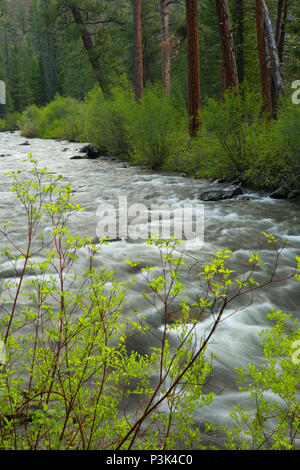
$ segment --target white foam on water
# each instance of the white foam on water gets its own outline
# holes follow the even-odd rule
[[[160,174],[130,166],[120,171],[120,164],[106,157],[95,160],[70,160],[84,144],[42,139],[29,139],[29,146],[19,146],[27,140],[18,133],[10,134],[0,133],[0,153],[12,155],[0,159],[0,169],[1,221],[19,217],[20,207],[16,205],[15,195],[8,191],[8,178],[3,176],[7,171],[22,170],[22,180],[32,176],[30,163],[24,161],[29,153],[53,174],[62,174],[65,182],[70,182],[74,190],[74,204],[80,203],[86,210],[72,215],[69,227],[70,233],[95,238],[98,220],[97,209],[100,203],[117,201],[118,195],[127,195],[130,203],[142,202],[148,209],[152,203],[163,203],[177,207],[191,204],[190,216],[193,214],[195,204],[201,204],[200,196],[202,192],[212,187],[210,182]],[[249,270],[248,261],[252,252],[258,251],[264,259],[264,269],[256,272],[261,282],[265,281],[273,265],[274,251],[263,236],[263,232],[272,232],[279,238],[286,238],[289,242],[280,265],[280,275],[284,276],[296,267],[296,257],[299,253],[300,236],[297,232],[300,222],[300,213],[297,206],[290,201],[279,201],[247,190],[244,195],[252,200],[221,201],[205,204],[204,247],[200,238],[186,240],[184,258],[188,264],[186,272],[182,267],[182,281],[186,287],[185,294],[191,303],[202,293],[197,274],[201,269],[221,247],[233,251],[232,258],[228,265],[239,272]],[[233,306],[225,312],[226,319],[219,326],[207,348],[207,357],[212,351],[215,355],[211,387],[219,392],[211,406],[200,409],[198,419],[207,419],[224,424],[230,421],[229,413],[234,405],[239,403],[246,406],[249,402],[247,396],[238,390],[233,367],[244,367],[249,361],[260,365],[264,360],[259,337],[261,330],[270,326],[267,316],[273,306],[299,316],[299,290],[295,282],[292,286],[278,285],[256,294],[253,305],[233,314]],[[141,314],[145,313],[152,319],[153,335],[146,336],[145,340],[132,339],[132,346],[147,351],[147,347],[162,330],[159,314],[142,296],[146,287],[144,274],[138,268],[136,272],[126,263],[126,258],[142,266],[154,266],[150,280],[161,273],[159,251],[142,240],[126,240],[122,239],[102,246],[94,261],[96,269],[114,270],[116,278],[122,282],[130,282],[133,276],[137,279],[131,294],[127,294],[126,314],[138,309]],[[200,346],[202,337],[210,331],[213,319],[209,318],[198,323],[195,329],[194,344]],[[84,246],[79,252],[73,271],[78,275],[89,266],[89,251]],[[23,243],[26,228],[14,223],[12,233],[15,243]],[[178,333],[173,330],[169,332],[172,342],[176,344]],[[53,231],[48,222],[43,227],[46,233]],[[1,263],[0,272],[8,267]],[[187,270],[193,265],[193,273]]]

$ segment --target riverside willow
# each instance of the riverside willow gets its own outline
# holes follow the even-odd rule
[[[300,367],[291,361],[292,345],[299,337],[299,329],[286,330],[290,319],[280,313],[275,314],[276,327],[265,333],[264,347],[269,366],[259,370],[251,366],[240,374],[248,383],[245,387],[256,398],[257,410],[255,417],[238,407],[234,412],[235,430],[219,429],[211,422],[200,428],[193,420],[194,412],[213,402],[214,394],[205,392],[205,385],[212,372],[214,357],[207,357],[206,349],[221,321],[226,320],[226,309],[236,299],[254,294],[258,290],[280,281],[274,278],[283,247],[270,235],[266,236],[274,248],[274,266],[268,280],[260,285],[255,279],[255,270],[261,260],[257,253],[251,256],[247,273],[241,278],[237,278],[233,269],[226,266],[231,252],[222,249],[213,257],[211,263],[200,268],[203,289],[196,298],[192,309],[185,299],[180,304],[183,317],[168,325],[168,308],[186,289],[180,280],[180,272],[185,266],[183,254],[179,249],[180,240],[162,240],[153,236],[147,242],[160,252],[160,274],[151,266],[141,270],[145,280],[145,297],[161,317],[162,329],[159,347],[153,347],[147,356],[128,349],[128,339],[138,332],[142,334],[151,328],[142,314],[125,315],[124,306],[136,279],[126,284],[116,279],[112,271],[95,268],[94,258],[101,256],[101,245],[95,245],[90,238],[71,235],[67,227],[69,218],[82,207],[73,204],[71,185],[63,185],[63,179],[38,167],[36,160],[29,156],[32,167],[32,179],[25,180],[20,171],[9,173],[18,205],[23,208],[24,218],[17,221],[26,225],[26,236],[19,246],[14,240],[14,232],[9,223],[4,223],[1,234],[6,243],[2,248],[1,256],[11,262],[15,277],[1,280],[1,298],[0,337],[5,345],[6,357],[1,369],[0,449],[99,450],[166,450],[179,448],[204,449],[212,446],[203,443],[203,435],[227,431],[224,443],[228,448],[293,448],[299,437],[299,406],[297,399]],[[198,322],[208,313],[212,317],[211,329],[195,344],[195,332]],[[88,266],[79,275],[75,274],[76,261],[81,253],[85,254]],[[276,395],[271,406],[264,397],[264,392],[270,390]],[[178,332],[176,346],[168,341],[170,330]],[[280,361],[281,369],[277,368],[277,354],[287,356]],[[129,411],[128,404],[133,397],[137,406]],[[51,225],[51,231],[43,231],[44,224]],[[295,273],[289,273],[284,280],[295,278]],[[279,417],[274,432],[274,415]],[[253,376],[255,387],[249,380]]]

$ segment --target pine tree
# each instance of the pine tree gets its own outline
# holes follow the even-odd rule
[[[200,127],[199,113],[200,107],[200,60],[199,43],[198,20],[198,4],[197,0],[186,0],[186,10],[187,32],[188,62],[188,80],[189,102],[189,114],[190,118],[189,131],[191,136],[195,137]]]
[[[237,90],[239,86],[238,72],[236,62],[233,39],[233,35],[230,16],[229,8],[227,0],[216,0],[216,5],[219,24],[219,29],[221,49],[221,95],[223,98],[225,91],[229,88],[234,88]]]
[[[160,9],[161,31],[161,38],[162,60],[162,81],[164,90],[168,94],[170,93],[171,85],[171,62],[170,39],[169,17],[168,4],[168,0],[160,0]]]
[[[134,0],[133,14],[134,34],[134,75],[135,91],[135,95],[136,101],[140,101],[143,96],[144,92],[144,83],[143,66],[142,27],[142,5],[141,0]]]

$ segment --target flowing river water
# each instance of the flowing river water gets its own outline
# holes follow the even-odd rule
[[[0,133],[0,217],[1,223],[10,219],[16,242],[21,242],[24,236],[24,228],[19,222],[19,209],[16,205],[15,195],[9,191],[8,180],[3,174],[12,170],[22,170],[25,178],[30,176],[31,166],[25,159],[30,152],[50,173],[62,174],[64,183],[70,183],[74,191],[74,200],[86,210],[71,218],[71,232],[95,237],[99,218],[98,207],[105,202],[116,205],[120,195],[128,198],[128,204],[140,203],[150,208],[151,204],[167,204],[179,208],[186,204],[195,205],[201,203],[200,194],[209,189],[220,189],[226,186],[173,174],[156,172],[132,166],[106,156],[95,159],[70,159],[79,153],[80,144],[61,141],[34,139],[28,141],[17,133]],[[196,259],[200,263],[190,271],[186,268],[182,280],[186,287],[185,295],[191,304],[200,293],[199,280],[195,274],[221,247],[232,251],[230,266],[239,273],[249,270],[248,260],[253,252],[260,252],[265,267],[257,273],[258,279],[263,282],[270,274],[275,259],[271,246],[267,244],[263,232],[273,233],[276,237],[288,239],[288,243],[278,267],[277,277],[284,277],[296,268],[296,256],[300,254],[300,209],[299,200],[286,200],[282,201],[271,199],[267,194],[244,190],[244,194],[231,200],[204,203],[204,246],[196,240],[187,240],[185,247],[186,253],[185,258],[188,265],[194,264]],[[273,307],[299,316],[300,287],[294,279],[287,283],[276,284],[258,292],[252,304],[232,315],[230,310],[226,311],[226,320],[221,323],[208,347],[208,353],[213,352],[216,356],[213,362],[213,373],[206,390],[215,392],[216,396],[212,404],[201,409],[195,417],[196,422],[212,421],[218,424],[231,424],[229,413],[236,404],[246,407],[254,406],[246,394],[237,389],[235,367],[244,367],[250,362],[258,365],[264,362],[258,332],[272,324],[266,317]],[[117,279],[127,282],[133,277],[133,270],[124,260],[129,259],[144,266],[159,266],[159,254],[143,240],[132,240],[120,239],[103,247],[96,260],[97,266],[114,270]],[[154,337],[158,337],[163,324],[157,312],[142,296],[146,285],[138,269],[135,275],[137,280],[127,299],[125,311],[132,312],[136,310],[146,315],[146,320],[155,334],[135,335],[129,342],[128,347],[142,353],[147,352],[151,346],[156,346]],[[198,324],[195,335],[196,342],[209,328],[213,319],[207,318]],[[13,276],[6,262],[0,261],[0,278],[8,278]],[[87,254],[83,249],[79,262],[79,270],[87,267]]]

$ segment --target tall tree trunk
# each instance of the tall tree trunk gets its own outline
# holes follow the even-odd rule
[[[276,45],[278,54],[278,61],[281,66],[283,59],[284,46],[285,34],[285,27],[287,16],[288,0],[278,0],[278,10],[276,27],[275,40]],[[277,119],[277,109],[279,93],[276,86],[275,78],[272,76],[271,92],[273,107],[273,115],[274,119]]]
[[[229,88],[234,88],[238,90],[239,86],[238,74],[233,41],[233,35],[228,4],[227,0],[216,0],[216,5],[218,17],[220,37],[221,53],[221,92],[223,96],[225,90]]]
[[[227,75],[225,65],[225,61],[223,52],[223,48],[221,46],[220,51],[220,95],[223,100],[224,96],[224,95],[227,88]]]
[[[256,0],[256,20],[257,40],[260,71],[261,84],[263,101],[263,107],[262,112],[268,114],[268,119],[272,119],[273,115],[273,107],[271,93],[271,83],[267,63],[266,53],[265,46],[265,37],[264,30],[265,32],[264,19],[264,11],[263,0]]]
[[[186,0],[186,10],[187,32],[188,62],[188,84],[189,106],[189,115],[190,119],[189,128],[190,135],[194,138],[197,134],[197,132],[200,128],[199,112],[200,108],[200,59],[199,42],[198,19],[198,0]]]
[[[168,0],[160,0],[160,10],[161,32],[161,37],[162,59],[162,77],[163,87],[166,93],[170,94],[171,82],[171,61],[170,44],[169,23],[168,4]]]
[[[10,73],[9,51],[9,44],[7,26],[5,22],[4,25],[3,33],[4,51],[5,69],[6,76],[8,77]]]
[[[276,28],[276,33],[275,38],[277,46],[278,54],[280,63],[282,63],[283,58],[284,46],[285,34],[286,28],[286,24],[288,8],[288,0],[278,0],[278,12]]]
[[[278,54],[277,47],[275,39],[273,32],[271,21],[268,9],[265,0],[262,1],[264,12],[265,35],[267,40],[267,43],[270,57],[271,67],[271,73],[275,84],[276,92],[279,96],[280,93],[284,94],[285,90],[284,84],[281,72],[280,62]]]
[[[138,103],[144,95],[143,70],[143,59],[142,36],[142,11],[141,0],[134,0],[134,62],[134,69],[135,91],[135,98]]]
[[[244,78],[245,71],[244,48],[244,0],[235,0],[234,9],[234,15],[236,43],[236,57],[238,77],[239,83],[241,84]]]
[[[78,26],[83,43],[88,55],[89,60],[96,75],[97,80],[102,91],[105,96],[105,88],[104,83],[102,77],[102,69],[101,65],[99,61],[98,55],[93,43],[89,32],[84,22],[80,9],[77,7],[70,7],[74,20],[77,25]]]

